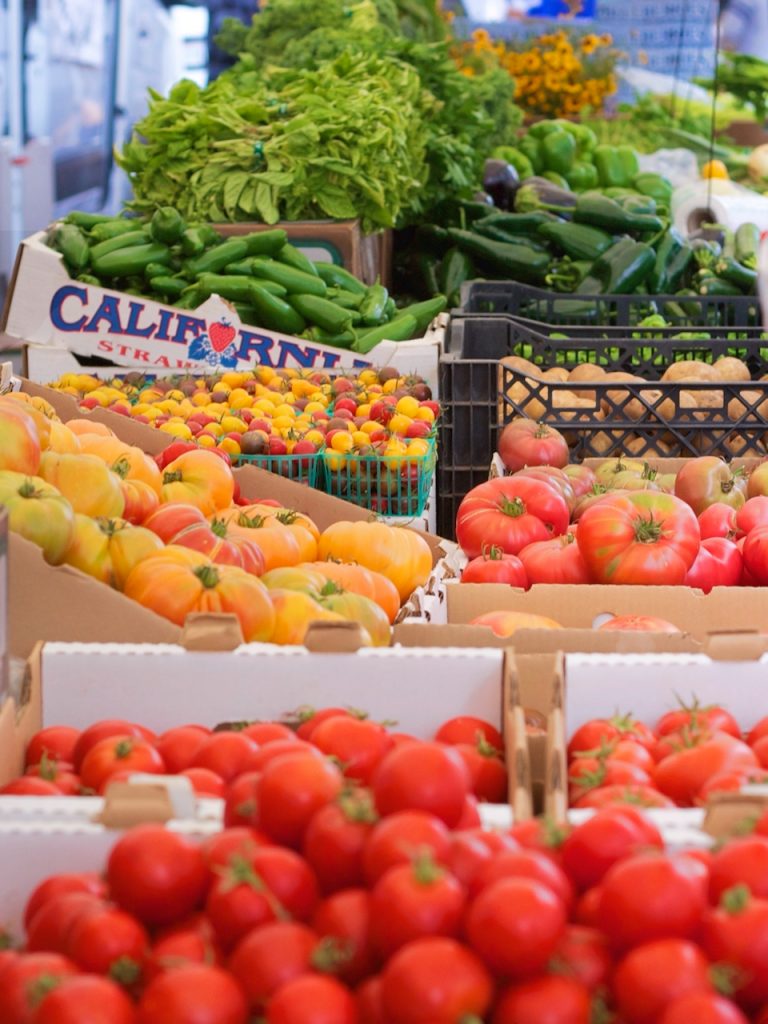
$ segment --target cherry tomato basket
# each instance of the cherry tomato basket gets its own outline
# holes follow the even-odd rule
[[[430,449],[423,455],[391,455],[387,454],[359,455],[352,453],[340,453],[327,448],[322,455],[323,463],[324,489],[328,493],[385,516],[419,516],[424,512],[429,496],[437,460],[437,438],[433,436],[428,439]]]
[[[559,293],[514,282],[496,282],[472,281],[462,286],[460,313],[471,314],[505,313],[538,321],[542,324],[635,326],[650,315],[659,314],[675,326],[762,326],[762,318],[757,296],[739,296],[611,295],[578,295]]]
[[[316,453],[306,454],[274,455],[241,455],[232,456],[232,462],[234,466],[250,465],[282,476],[287,479],[313,487],[321,487],[321,474],[323,453],[324,449],[320,449]]]

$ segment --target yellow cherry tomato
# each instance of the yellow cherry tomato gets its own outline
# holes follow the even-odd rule
[[[705,179],[720,179],[725,180],[729,179],[729,173],[727,168],[723,162],[719,160],[711,160],[704,164],[701,170],[701,176]]]

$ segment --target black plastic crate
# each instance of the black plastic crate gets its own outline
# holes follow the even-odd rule
[[[605,327],[548,325],[507,314],[481,315],[460,315],[451,317],[447,339],[447,350],[458,357],[477,359],[501,359],[507,356],[520,356],[543,368],[561,366],[567,369],[586,363],[596,364],[607,370],[621,370],[653,380],[657,380],[671,363],[693,359],[710,363],[722,356],[738,357],[747,364],[754,378],[768,372],[768,333],[757,327],[730,328],[719,326],[709,326],[682,331],[678,328]]]
[[[768,381],[728,382],[579,382],[559,382],[510,367],[496,359],[460,359],[454,354],[443,357],[440,364],[440,383],[443,412],[441,423],[441,457],[438,467],[438,533],[452,538],[457,507],[469,489],[487,478],[490,459],[497,446],[497,434],[506,423],[521,415],[551,424],[566,436],[574,461],[623,453],[639,457],[679,457],[713,454],[726,458],[765,455],[768,450]],[[574,388],[585,404],[572,402]]]
[[[538,321],[543,324],[635,326],[649,315],[661,314],[671,323],[681,327],[695,325],[745,326],[760,327],[763,323],[757,296],[695,296],[682,299],[675,296],[623,295],[578,295],[558,293],[514,282],[472,281],[462,287],[460,312],[474,314],[505,313]],[[574,298],[591,304],[588,312],[575,317],[571,310]],[[680,309],[682,301],[688,308],[687,312]]]

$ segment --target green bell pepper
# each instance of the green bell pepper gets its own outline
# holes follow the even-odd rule
[[[541,142],[541,149],[545,171],[554,172],[565,177],[576,161],[576,141],[572,134],[561,129],[545,134]]]
[[[566,180],[571,189],[577,192],[583,192],[596,187],[598,183],[598,178],[597,171],[593,163],[583,160],[577,160],[565,174]]]
[[[673,190],[671,182],[660,174],[645,172],[639,174],[633,179],[632,186],[639,193],[653,198],[658,203],[668,208],[671,201]]]
[[[621,187],[630,187],[639,173],[639,165],[636,151],[631,146],[622,146],[600,145],[594,151],[594,161],[601,186],[606,187],[616,186]]]
[[[540,173],[545,167],[543,154],[539,140],[528,133],[519,143],[517,148],[528,158],[535,174]]]

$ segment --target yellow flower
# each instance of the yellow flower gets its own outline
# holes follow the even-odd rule
[[[599,37],[591,33],[584,36],[581,41],[581,50],[586,54],[590,54],[600,46],[600,42]]]
[[[609,33],[605,33],[600,36],[600,45],[604,47],[610,46],[614,42],[612,37]]]

